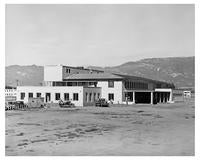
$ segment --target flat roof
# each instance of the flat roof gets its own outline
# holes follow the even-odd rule
[[[81,73],[77,74],[70,75],[64,78],[64,80],[68,81],[69,80],[114,80],[112,79],[117,80],[121,80],[125,79],[123,77],[108,73],[97,73],[83,74],[79,74]]]

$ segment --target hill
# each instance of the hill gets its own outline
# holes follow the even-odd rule
[[[109,72],[127,74],[143,77],[167,82],[174,83],[176,87],[194,87],[194,69],[194,64],[195,58],[193,57],[174,57],[172,58],[155,58],[145,59],[137,61],[133,61],[125,63],[121,65],[112,67],[99,67],[91,66],[87,68],[90,68],[104,70],[104,71]],[[24,66],[12,65],[14,66],[10,66],[6,67],[6,84],[12,86],[16,86],[17,82],[21,84],[19,85],[35,85],[33,86],[41,85],[43,78],[44,73],[43,70],[43,66],[38,66],[34,65],[28,66]]]
[[[5,75],[6,79],[6,85],[12,86],[16,86],[18,82],[19,85],[31,85],[36,86],[41,85],[41,84],[43,81],[44,70],[42,66],[38,66],[34,65],[26,66],[13,65],[11,66],[6,67]]]
[[[165,81],[172,83],[174,83],[176,87],[194,87],[194,77],[195,71],[194,67],[195,59],[194,57],[175,57],[171,58],[155,58],[145,59],[137,61],[132,62],[128,62],[118,66],[101,68],[98,67],[94,67],[90,66],[90,68],[101,69],[108,72],[127,74],[143,77],[152,79],[156,80]]]

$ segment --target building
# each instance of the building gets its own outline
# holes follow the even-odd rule
[[[6,103],[15,102],[17,98],[17,92],[16,87],[6,86],[5,89],[5,101]]]
[[[97,70],[85,69],[82,67],[72,67],[60,65],[56,66],[44,66],[44,86],[17,86],[17,100],[22,100],[27,103],[28,98],[37,97],[44,97],[46,103],[50,102],[57,103],[59,99],[67,100],[71,100],[77,106],[82,106],[93,105],[95,100],[101,97],[111,101],[116,104],[133,104],[146,103],[151,104],[172,102],[172,97],[174,85],[169,83],[134,76],[108,73],[101,71]]]

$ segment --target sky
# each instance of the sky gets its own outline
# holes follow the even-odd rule
[[[75,66],[116,66],[131,61],[136,61],[145,58],[172,57],[195,56],[195,26],[194,5],[190,4],[175,4],[169,5],[153,4],[149,5],[123,4],[108,5],[98,4],[91,5],[85,4],[74,5],[66,4],[43,5],[29,4],[24,5],[20,4],[7,4],[6,9],[6,66],[11,65],[30,65],[34,64],[39,65],[52,65],[59,64]]]

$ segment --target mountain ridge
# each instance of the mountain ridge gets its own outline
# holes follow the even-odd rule
[[[128,74],[141,77],[162,81],[165,81],[170,83],[174,83],[177,88],[182,87],[194,87],[194,73],[195,69],[194,66],[195,60],[195,56],[191,57],[177,57],[155,58],[146,58],[141,60],[135,61],[130,61],[117,66],[105,67],[93,66],[89,66],[86,68],[102,70],[106,72],[113,73],[124,74]],[[24,66],[16,65],[6,66],[6,85],[16,86],[18,82],[18,85],[31,85],[36,86],[40,85],[43,81],[44,70],[42,66],[38,66],[34,64],[32,65],[28,65]]]

